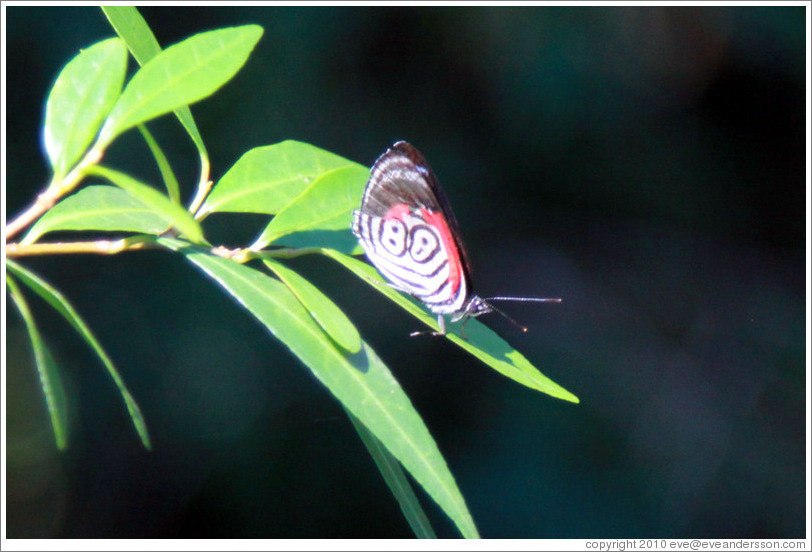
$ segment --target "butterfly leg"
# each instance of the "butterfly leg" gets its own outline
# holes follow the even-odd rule
[[[435,336],[442,336],[446,334],[446,330],[444,316],[445,315],[440,314],[439,313],[438,318],[439,331],[431,333]]]
[[[446,330],[444,318],[443,314],[439,314],[438,319],[439,331],[416,331],[411,333],[410,336],[413,337],[426,334],[434,336],[443,336],[447,334]]]
[[[434,336],[443,336],[447,334],[445,324],[444,317],[441,313],[438,318],[439,331],[417,331],[409,333],[411,337],[427,334]],[[371,284],[375,286],[385,286],[399,291],[407,295],[412,295],[408,290],[394,284],[366,277],[364,278]]]
[[[465,326],[470,317],[467,316],[463,318],[460,330],[460,336],[463,340],[467,341],[467,339],[465,336]]]

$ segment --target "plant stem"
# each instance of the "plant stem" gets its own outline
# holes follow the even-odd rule
[[[197,215],[198,210],[211,190],[213,183],[209,178],[210,170],[210,166],[208,158],[204,155],[205,151],[200,151],[201,171],[201,175],[196,194],[188,209],[190,213],[192,213],[196,220],[200,220]]]
[[[24,212],[6,226],[6,241],[33,222],[54,205],[58,199],[57,189],[53,186],[49,186],[46,191],[40,194],[32,205]]]
[[[153,236],[134,236],[118,240],[102,240],[83,242],[37,243],[24,245],[15,243],[6,244],[6,256],[13,257],[58,254],[75,254],[80,253],[112,255],[127,251],[154,248],[158,248]]]
[[[324,249],[320,247],[309,247],[297,249],[291,248],[280,248],[256,251],[249,248],[245,248],[229,249],[222,246],[211,248],[211,253],[243,264],[251,260],[267,258],[281,258],[286,259],[311,254],[320,254]]]
[[[103,155],[103,150],[98,144],[89,150],[81,162],[77,165],[60,181],[52,181],[45,191],[38,196],[36,201],[24,212],[6,226],[6,242],[41,216],[49,209],[63,196],[76,187],[85,175],[86,169],[90,166],[98,163]]]

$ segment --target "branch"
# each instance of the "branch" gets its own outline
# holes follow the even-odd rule
[[[81,253],[90,254],[113,255],[126,251],[159,248],[153,236],[134,236],[118,240],[102,240],[83,242],[68,242],[23,244],[13,243],[6,244],[6,256],[13,257],[59,254],[74,254]]]
[[[40,194],[35,202],[24,212],[6,226],[6,241],[14,235],[29,225],[52,207],[60,197],[55,187],[48,187],[46,191]]]
[[[48,187],[27,210],[6,226],[6,242],[41,216],[49,209],[63,196],[76,187],[85,175],[86,169],[90,166],[98,163],[103,155],[103,151],[97,144],[92,147],[78,165],[71,170],[62,181],[52,181]]]

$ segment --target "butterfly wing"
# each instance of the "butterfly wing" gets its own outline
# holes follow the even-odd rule
[[[435,313],[451,313],[461,311],[470,296],[470,270],[455,216],[433,172],[420,152],[407,142],[397,142],[375,161],[364,194],[360,209],[354,213],[353,230],[370,260],[394,286],[417,297]]]

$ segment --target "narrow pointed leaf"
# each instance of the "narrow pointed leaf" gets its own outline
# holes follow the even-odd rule
[[[149,186],[136,180],[128,175],[102,166],[93,166],[88,169],[87,173],[102,177],[119,187],[150,208],[160,216],[169,220],[170,224],[184,234],[192,241],[196,243],[205,243],[202,229],[197,221],[182,207],[174,203],[166,196]]]
[[[135,6],[117,6],[102,6],[102,10],[117,33],[125,42],[128,48],[140,66],[144,65],[163,50],[144,19]],[[182,106],[175,110],[175,114],[190,136],[197,147],[203,164],[208,166],[208,154],[202,138],[192,116],[191,111],[188,106]]]
[[[295,199],[313,182],[327,172],[340,168],[361,165],[307,143],[289,140],[277,144],[255,148],[244,154],[218,182],[199,211],[199,217],[215,212],[241,212],[277,214]]]
[[[101,9],[116,32],[125,42],[132,55],[141,66],[161,52],[161,47],[136,7],[130,6],[114,5],[112,6],[102,6]]]
[[[168,160],[159,145],[145,125],[141,124],[138,127],[156,161],[169,197],[176,204],[181,204],[180,196],[179,185],[174,173]]]
[[[75,231],[116,231],[158,234],[170,227],[171,219],[153,210],[124,190],[115,186],[99,185],[86,186],[64,199],[39,218],[20,243],[25,244],[33,243],[43,235],[49,232],[70,230]]]
[[[360,165],[337,168],[320,177],[289,205],[273,218],[251,249],[260,249],[280,238],[291,233],[311,230],[326,231],[345,230],[350,227],[353,210],[357,208],[369,175],[369,169]]]
[[[390,454],[379,440],[351,413],[346,412],[360,438],[375,462],[385,481],[395,497],[405,517],[418,538],[436,539],[437,537],[432,527],[398,461]]]
[[[55,363],[36,325],[31,312],[19,287],[11,276],[7,275],[6,281],[11,297],[23,319],[31,340],[35,362],[54,434],[57,448],[63,451],[67,446],[67,413],[64,389]]]
[[[246,25],[201,33],[168,48],[147,62],[131,79],[109,116],[101,132],[101,141],[105,145],[122,132],[136,125],[183,106],[200,100],[212,94],[235,75],[245,62],[262,34],[262,28],[256,25]]]
[[[91,144],[121,92],[126,70],[127,54],[125,46],[119,38],[113,38],[98,43],[84,50],[66,65],[57,79],[48,97],[43,134],[44,144],[57,181],[71,169]]]
[[[37,275],[11,260],[7,259],[7,267],[20,281],[50,304],[76,331],[94,351],[106,368],[123,398],[132,422],[145,448],[150,449],[151,443],[144,419],[139,407],[111,360],[88,326],[73,307],[60,292]]]
[[[361,339],[356,328],[339,307],[307,280],[280,262],[269,259],[263,259],[264,264],[274,272],[280,279],[297,297],[321,327],[343,348],[352,353],[357,353],[361,347]]]
[[[337,348],[289,289],[279,281],[257,270],[173,239],[159,237],[159,243],[182,254],[228,292],[275,336],[286,345],[344,406],[366,426],[409,471],[454,522],[465,537],[478,537],[477,531],[463,498],[436,444],[406,395],[385,365],[365,342],[358,353],[350,354]]]
[[[489,328],[474,318],[466,324],[466,339],[462,339],[455,328],[448,328],[447,338],[502,374],[524,385],[563,400],[578,403],[580,399],[545,376],[522,355]],[[322,252],[343,265],[422,322],[437,331],[438,327],[435,316],[430,314],[413,299],[388,286],[376,270],[371,266],[359,260],[325,248]]]

